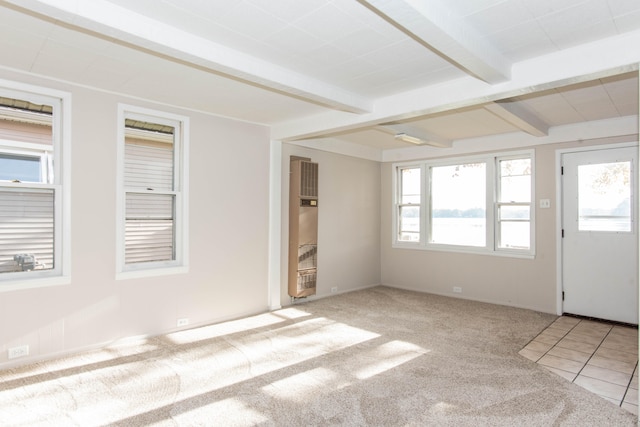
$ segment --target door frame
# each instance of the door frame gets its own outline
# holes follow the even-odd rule
[[[562,221],[563,209],[562,205],[563,195],[562,176],[560,172],[562,159],[562,155],[572,153],[631,147],[639,147],[638,141],[631,142],[593,145],[580,147],[576,147],[556,150],[556,162],[555,166],[556,176],[556,195],[555,199],[556,211],[556,289],[556,315],[563,315],[563,303],[562,294],[564,285],[563,280],[563,241],[561,236],[562,230]],[[636,170],[636,179],[640,179],[640,170]],[[638,209],[638,202],[637,199],[635,208]],[[640,165],[636,165],[637,169]]]

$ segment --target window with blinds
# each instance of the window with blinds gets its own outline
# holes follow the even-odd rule
[[[120,104],[119,109],[120,133],[118,151],[118,230],[117,277],[121,279],[142,276],[174,273],[186,268],[186,246],[187,232],[185,163],[188,149],[188,118]]]
[[[61,187],[58,173],[54,172],[54,156],[57,149],[57,140],[53,132],[53,106],[20,99],[0,97],[0,278],[5,279],[21,277],[25,274],[35,275],[54,272],[60,254],[56,250],[56,234],[59,230],[59,220],[56,216],[56,205],[61,205]]]
[[[0,192],[0,273],[53,269],[54,265],[54,203],[55,195],[53,189],[15,189],[3,188]]]
[[[175,203],[176,199],[174,165],[175,150],[174,137],[175,127],[163,126],[159,128],[152,123],[131,120],[125,131],[124,184],[126,190],[125,211],[125,264],[171,261],[175,259]]]

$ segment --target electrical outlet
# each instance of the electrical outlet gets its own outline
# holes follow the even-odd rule
[[[22,357],[29,355],[29,346],[27,345],[23,345],[21,346],[10,348],[8,350],[8,359],[12,359]]]
[[[462,293],[462,289],[463,288],[459,287],[455,286],[457,287],[453,287],[453,292],[456,293]]]
[[[181,319],[177,319],[177,327],[183,327],[189,325],[189,319],[187,318],[179,318]]]
[[[338,291],[338,287],[332,287],[331,289],[331,293],[337,293]]]

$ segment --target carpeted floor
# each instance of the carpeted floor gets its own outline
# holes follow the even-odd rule
[[[550,372],[517,353],[534,337],[557,317],[526,310],[380,287],[305,303],[262,315],[133,342],[121,343],[106,349],[0,372],[0,426],[88,426],[101,425],[136,426],[461,426],[635,426],[638,417]]]

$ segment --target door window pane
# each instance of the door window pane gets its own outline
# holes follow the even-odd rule
[[[431,167],[431,243],[471,246],[486,246],[486,163],[469,163],[458,165]]]
[[[578,230],[583,231],[599,231],[628,232],[632,230],[631,217],[631,185],[630,181],[631,161],[584,165],[578,165]]]

